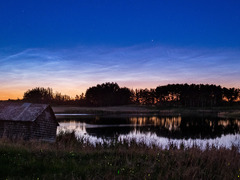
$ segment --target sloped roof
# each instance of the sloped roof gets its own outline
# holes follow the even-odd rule
[[[28,122],[35,121],[49,105],[45,104],[40,104],[24,103],[20,103],[4,102],[0,102],[0,120],[17,121],[24,121]]]

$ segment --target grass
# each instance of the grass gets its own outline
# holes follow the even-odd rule
[[[80,107],[60,106],[56,106],[52,107],[55,113],[78,113],[95,114],[117,114],[121,113],[122,114],[143,113],[156,113],[159,111],[157,110],[142,106],[130,106],[125,105],[127,106],[119,106],[101,107]]]
[[[145,106],[130,105],[126,106],[122,106],[102,107],[82,107],[60,106],[54,106],[52,110],[56,113],[74,113],[95,114],[155,114],[171,116],[175,116],[180,114],[184,116],[185,115],[189,116],[190,115],[210,115],[217,116],[225,118],[240,118],[240,106],[230,106],[218,107],[206,108],[208,107],[202,108],[199,107],[195,108],[189,108],[181,107],[177,108],[173,107],[159,107]]]
[[[179,149],[172,145],[168,151],[157,147],[150,148],[142,144],[138,144],[133,141],[130,146],[126,143],[114,142],[109,145],[100,145],[92,146],[89,142],[78,141],[73,133],[59,134],[55,143],[38,142],[30,141],[12,141],[5,139],[0,139],[0,179],[239,179],[240,171],[240,156],[239,149],[235,147],[228,149],[222,148],[218,149],[210,147],[203,151],[195,147],[187,149],[183,147]]]

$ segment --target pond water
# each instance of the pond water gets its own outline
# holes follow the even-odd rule
[[[175,116],[143,115],[100,115],[78,114],[55,114],[58,120],[60,125],[58,128],[57,132],[66,131],[70,132],[75,131],[76,136],[93,144],[100,143],[108,143],[114,139],[121,141],[131,142],[133,139],[138,143],[143,143],[149,146],[157,146],[168,149],[170,144],[174,144],[179,148],[182,143],[186,147],[191,147],[194,145],[198,146],[204,150],[208,144],[210,146],[231,148],[232,145],[240,147],[240,119],[227,119],[210,116]]]

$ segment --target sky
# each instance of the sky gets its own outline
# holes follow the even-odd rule
[[[24,0],[20,1],[8,0],[1,0],[0,5],[0,100],[22,98],[25,91],[37,87],[50,87],[54,90],[69,95],[74,98],[76,94],[81,94],[89,87],[106,82],[117,82],[121,87],[125,86],[131,88],[153,88],[157,86],[175,83],[192,83],[215,84],[227,87],[240,88],[240,1],[236,0],[207,0],[198,1],[186,0],[118,0],[114,1],[110,0]]]

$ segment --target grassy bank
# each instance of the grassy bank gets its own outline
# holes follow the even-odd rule
[[[229,117],[230,118],[240,118],[240,106],[215,107],[209,108],[184,108],[164,107],[140,106],[124,106],[102,107],[81,107],[59,106],[54,106],[53,109],[55,113],[75,113],[96,114],[156,114],[170,116],[184,115],[188,116],[191,115],[210,115],[217,116],[225,118]]]
[[[60,106],[55,106],[53,107],[52,107],[54,112],[57,113],[77,113],[96,114],[106,114],[104,113],[111,114],[120,113],[124,114],[143,113],[158,113],[158,110],[142,106],[119,106],[101,107],[78,107]]]
[[[149,148],[143,144],[138,145],[132,141],[131,147],[125,143],[114,143],[109,146],[98,146],[94,147],[90,144],[77,141],[73,134],[65,134],[58,137],[56,143],[51,144],[40,142],[11,141],[2,139],[0,142],[0,179],[239,179],[240,171],[240,155],[236,147],[229,150],[224,148],[220,149],[209,148],[203,152],[197,148],[183,149],[176,149],[173,145],[169,150],[165,150],[157,148]]]

